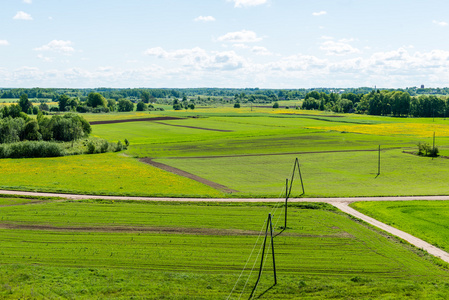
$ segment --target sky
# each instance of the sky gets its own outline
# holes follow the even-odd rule
[[[362,87],[401,88],[425,85],[425,87],[449,87],[449,0],[257,0],[0,0],[0,87],[7,88],[31,87],[54,88],[91,88],[100,87],[123,88],[192,88],[199,87],[292,89],[325,87],[334,88]]]

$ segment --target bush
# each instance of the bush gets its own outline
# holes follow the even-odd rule
[[[90,141],[87,146],[87,154],[94,154],[96,149],[95,144],[91,141]]]
[[[436,147],[432,148],[428,143],[420,143],[419,141],[418,146],[418,155],[422,156],[433,157],[437,157],[439,153],[439,149]]]
[[[100,153],[104,153],[108,151],[109,145],[108,141],[106,140],[104,140],[101,145],[100,151],[102,152]]]
[[[121,142],[122,141],[118,141],[118,142],[114,151],[114,152],[118,152],[122,150],[123,150],[123,146]]]
[[[234,104],[234,108],[240,108],[240,103],[238,102]]]
[[[8,144],[4,144],[0,145],[0,158],[22,158],[45,157],[52,157],[63,156],[64,152],[61,146],[56,143],[52,142],[38,141],[26,141],[24,142],[20,142]]]

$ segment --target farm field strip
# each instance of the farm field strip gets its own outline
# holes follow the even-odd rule
[[[11,213],[2,215],[2,221],[7,220],[9,225],[0,224],[0,228],[36,230],[91,231],[118,232],[134,231],[168,233],[176,234],[177,233],[203,235],[257,235],[256,231],[233,230],[232,228],[243,228],[234,222],[229,225],[225,226],[226,230],[208,230],[196,228],[177,230],[173,228],[155,227],[142,227],[144,223],[153,221],[146,217],[142,220],[134,218],[132,223],[127,225],[113,222],[91,224],[91,220],[88,221],[89,227],[82,226],[83,223],[78,220],[75,225],[71,225],[70,218],[83,219],[82,215],[78,216],[78,210],[72,208],[73,214],[66,213],[66,205],[62,203],[49,204],[53,206],[52,210],[60,209],[57,219],[61,220],[55,223],[57,226],[44,225],[49,223],[45,222],[40,225],[28,217],[27,223],[19,223],[13,220],[21,220],[25,215],[36,216],[31,212],[37,211],[35,207],[20,208],[16,209],[11,208]],[[359,200],[370,201],[415,201],[419,199],[427,199],[427,201],[449,201],[449,196],[425,196],[421,197],[379,197],[357,198],[324,198],[318,199],[314,198],[294,199],[289,199],[289,202],[295,203],[308,202],[322,202],[331,204],[342,211],[362,220],[378,228],[405,240],[416,247],[422,249],[435,256],[449,263],[449,253],[403,231],[383,223],[349,207],[349,204]],[[223,217],[220,217],[221,213],[217,213],[216,218],[209,212],[199,212],[197,208],[196,212],[203,216],[208,215],[215,222],[219,222],[213,226],[223,225]],[[206,203],[210,200],[212,203],[227,202],[231,199],[184,199],[184,201]],[[165,209],[155,205],[151,214],[157,214],[160,223],[161,216],[167,215]],[[178,210],[185,210],[185,207],[181,207],[173,206],[168,215],[181,214],[186,215]],[[269,202],[276,202],[280,203],[280,199],[251,199],[260,203]],[[129,218],[136,215],[134,211],[129,209],[120,210],[123,215],[129,214]],[[104,208],[101,213],[107,216],[115,213]],[[91,207],[90,202],[86,202],[84,205],[94,213],[96,209]],[[140,200],[151,201],[162,201],[158,198],[143,198]],[[36,214],[37,219],[41,219],[46,215],[44,210],[37,216]],[[232,203],[238,201],[244,202],[248,199],[232,199]],[[184,217],[182,223],[173,224],[179,226],[187,221]],[[175,203],[180,199],[170,199]],[[113,197],[117,200],[124,200],[119,197]],[[162,222],[166,226],[172,223]],[[83,205],[83,203],[76,203],[75,205]],[[53,216],[52,223],[56,222]],[[230,211],[226,208],[228,216]],[[206,206],[202,210],[210,208]],[[245,214],[249,210],[245,208]],[[237,207],[232,210],[241,209]],[[78,198],[83,198],[79,194]],[[405,203],[403,207],[408,207]],[[197,219],[197,214],[193,218]],[[203,224],[210,224],[210,220],[209,222]],[[135,225],[130,228],[129,225]],[[102,204],[102,208],[106,205]],[[228,226],[235,226],[231,228]],[[121,220],[127,219],[126,217]]]
[[[297,155],[237,156],[208,158],[172,159],[155,159],[153,160],[182,170],[241,192],[232,196],[246,195],[250,197],[276,197],[279,191],[285,184],[285,179],[291,175],[292,165],[297,156],[299,159],[307,197],[332,197],[371,196],[444,195],[449,192],[446,180],[449,176],[449,160],[441,158],[435,159],[425,158],[412,155],[394,149],[381,151],[381,174],[377,177],[378,167],[378,156],[376,152],[364,151],[317,153],[313,153]],[[426,181],[421,180],[426,177]]]
[[[117,202],[100,200],[70,201],[47,202],[41,204],[1,207],[0,212],[3,217],[0,223],[5,225],[24,224],[44,225],[59,229],[0,229],[2,245],[0,256],[2,263],[0,269],[11,264],[26,266],[37,264],[42,268],[88,268],[103,272],[104,268],[115,271],[114,277],[121,278],[124,271],[138,269],[144,272],[171,272],[196,274],[195,278],[209,273],[212,278],[225,275],[227,279],[215,283],[210,293],[219,293],[220,297],[228,295],[252,248],[258,232],[273,204],[247,204],[187,203],[183,204],[155,202]],[[277,253],[276,265],[281,282],[264,297],[284,299],[298,295],[298,276],[310,284],[310,275],[320,278],[338,289],[353,289],[352,293],[363,293],[363,286],[344,283],[353,277],[376,285],[389,280],[393,292],[392,281],[399,285],[416,284],[425,286],[436,278],[443,281],[449,281],[449,273],[436,266],[430,257],[421,258],[419,252],[395,240],[381,235],[377,232],[322,204],[293,203],[289,211],[289,229],[275,238]],[[131,231],[70,231],[69,228],[108,227],[113,228],[119,225]],[[136,224],[143,228],[153,228],[157,224],[162,227],[158,233],[136,229]],[[305,294],[330,296],[329,292],[311,289]],[[269,274],[262,281],[261,292],[271,286]],[[214,230],[215,234],[201,235],[192,230]],[[232,236],[224,233],[229,229],[234,230]],[[165,284],[171,286],[173,280],[166,280]],[[252,274],[250,282],[254,282],[256,274]],[[30,283],[22,282],[22,290]],[[178,229],[172,233],[164,229]],[[8,279],[4,283],[14,284]],[[34,286],[38,292],[41,287]],[[244,288],[240,283],[238,289]]]

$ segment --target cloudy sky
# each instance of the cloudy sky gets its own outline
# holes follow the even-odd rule
[[[240,0],[1,0],[0,5],[0,87],[118,87],[229,87],[290,88],[375,86],[396,88],[417,86],[436,87],[449,86],[449,1],[443,0]]]

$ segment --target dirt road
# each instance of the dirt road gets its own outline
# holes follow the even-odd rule
[[[344,198],[295,198],[289,199],[289,202],[323,202],[331,204],[342,211],[366,222],[382,230],[392,234],[429,253],[449,263],[449,253],[446,252],[426,242],[407,233],[385,224],[363,214],[355,210],[348,206],[351,202],[360,201],[405,201],[418,200],[441,201],[445,201],[449,200],[449,196],[408,196],[404,197],[366,197]],[[0,194],[10,195],[12,194],[19,195],[38,196],[61,197],[69,199],[97,199],[120,200],[155,201],[170,201],[193,202],[203,202],[207,201],[220,202],[283,202],[283,199],[275,198],[222,198],[218,199],[214,198],[165,198],[143,197],[104,196],[67,194],[45,193],[1,190]]]

